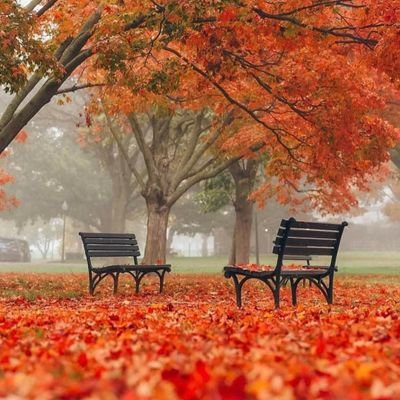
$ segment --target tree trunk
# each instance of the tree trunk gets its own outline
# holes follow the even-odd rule
[[[242,197],[235,201],[235,222],[233,238],[233,248],[231,254],[230,264],[245,264],[249,263],[250,249],[250,242],[252,227],[253,203]]]
[[[253,208],[254,204],[248,198],[252,191],[255,184],[256,175],[259,161],[255,160],[247,160],[246,163],[239,161],[229,167],[229,170],[235,182],[235,199],[234,203],[235,213],[235,222],[233,236],[232,247],[229,264],[245,264],[249,263],[250,251],[250,244],[252,225]]]
[[[166,259],[166,252],[167,234],[168,220],[170,211],[170,207],[167,207],[164,203],[161,207],[157,202],[146,199],[148,217],[147,226],[147,233],[145,251],[143,261],[146,264],[152,264],[165,263]]]

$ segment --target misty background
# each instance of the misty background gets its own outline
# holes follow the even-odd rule
[[[78,231],[111,231],[112,204],[119,200],[118,193],[123,189],[127,192],[124,206],[125,230],[136,234],[143,254],[146,234],[146,211],[144,201],[138,192],[134,177],[128,175],[110,137],[108,141],[82,144],[81,134],[87,123],[85,109],[85,92],[50,103],[27,126],[28,137],[25,143],[13,143],[7,156],[0,159],[0,167],[14,176],[14,182],[3,187],[7,194],[16,196],[19,206],[0,212],[0,237],[22,239],[28,242],[32,262],[57,261],[84,262],[82,245],[78,235]],[[254,258],[257,252],[256,231],[258,236],[258,255],[270,253],[280,219],[294,216],[298,219],[321,219],[335,221],[348,221],[350,225],[346,230],[341,245],[341,251],[352,252],[387,252],[400,268],[400,252],[397,256],[400,242],[400,225],[396,212],[399,201],[395,189],[398,172],[393,168],[384,181],[374,183],[371,193],[360,193],[360,207],[347,214],[323,216],[317,215],[310,211],[294,211],[269,199],[264,209],[257,209],[253,229],[251,250]],[[180,199],[172,211],[169,224],[167,257],[192,257],[221,256],[227,259],[230,251],[234,216],[233,205],[228,205],[215,212],[204,213],[196,199],[203,186],[199,184]],[[0,95],[0,108],[4,108],[8,98],[4,93]]]

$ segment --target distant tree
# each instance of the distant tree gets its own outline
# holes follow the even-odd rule
[[[10,191],[18,200],[20,205],[17,209],[13,209],[3,213],[1,217],[15,220],[16,224],[21,227],[29,222],[34,222],[40,219],[45,222],[62,215],[66,212],[68,216],[93,229],[102,230],[109,226],[110,214],[111,181],[107,173],[94,158],[80,150],[73,135],[68,135],[56,129],[50,129],[44,132],[31,132],[25,146],[12,146],[11,153],[7,160],[6,168],[15,178],[15,183]],[[68,205],[68,211],[62,211],[62,205],[65,200]]]
[[[139,210],[143,206],[140,201],[140,188],[131,167],[136,166],[140,153],[136,145],[134,136],[126,133],[117,119],[109,117],[107,114],[100,114],[91,122],[89,127],[80,129],[79,138],[82,148],[87,154],[93,156],[102,166],[110,178],[111,188],[109,196],[110,208],[111,213],[109,226],[106,231],[115,232],[125,232],[126,221],[129,214],[133,214]]]
[[[168,232],[167,249],[171,248],[172,241],[175,234],[185,235],[193,237],[197,234],[201,235],[202,239],[202,256],[208,255],[206,244],[209,236],[214,236],[215,240],[218,241],[218,231],[224,229],[228,232],[233,224],[232,217],[229,208],[219,208],[214,212],[204,213],[197,200],[197,196],[206,193],[202,191],[200,185],[196,185],[193,189],[189,191],[177,201],[176,205],[172,210],[170,219]],[[218,179],[219,175],[215,179]],[[223,175],[224,173],[219,174]]]

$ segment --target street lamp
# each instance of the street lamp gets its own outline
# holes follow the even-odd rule
[[[68,209],[68,205],[66,201],[64,201],[61,206],[63,213],[63,226],[62,239],[62,243],[61,262],[64,262],[65,260],[65,242],[66,224],[66,212]]]

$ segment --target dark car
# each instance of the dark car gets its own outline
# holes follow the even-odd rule
[[[0,238],[0,262],[31,262],[31,256],[28,242],[26,240],[18,239],[4,238]]]

